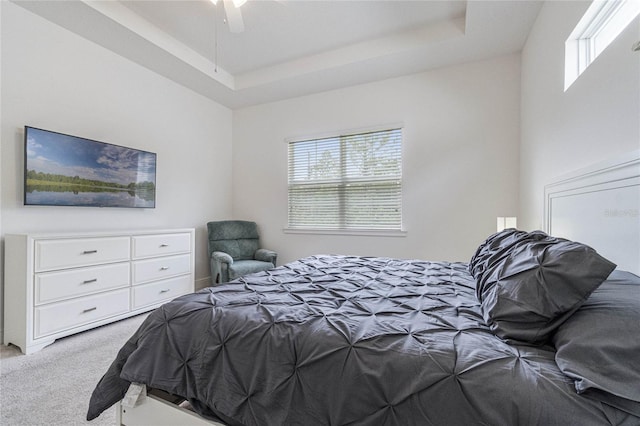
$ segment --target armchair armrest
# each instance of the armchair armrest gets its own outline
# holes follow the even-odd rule
[[[211,256],[210,262],[211,270],[211,276],[212,284],[223,283],[229,281],[229,275],[228,268],[230,264],[233,264],[233,258],[227,253],[218,251],[214,251]]]
[[[258,260],[272,263],[275,267],[276,265],[277,253],[274,251],[266,249],[259,249],[255,252],[254,256],[255,260]]]
[[[212,261],[214,260],[223,263],[229,264],[233,264],[233,258],[228,254],[224,252],[216,251],[215,250],[212,254]]]

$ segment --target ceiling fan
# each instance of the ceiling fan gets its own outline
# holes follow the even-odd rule
[[[240,33],[244,31],[244,25],[241,12],[240,7],[248,1],[246,0],[222,0],[222,4],[225,11],[226,17],[226,21],[229,26],[229,30],[233,33]],[[217,4],[220,0],[211,0],[213,4],[217,6]]]

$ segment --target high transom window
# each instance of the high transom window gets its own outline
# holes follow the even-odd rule
[[[327,230],[377,230],[400,231],[402,226],[401,216],[402,196],[402,128],[395,128],[379,131],[374,131],[307,140],[289,142],[288,181],[288,225],[290,229]]]
[[[587,68],[640,13],[640,0],[594,0],[565,43],[565,92]]]

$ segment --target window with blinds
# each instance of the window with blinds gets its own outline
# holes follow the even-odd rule
[[[392,129],[317,139],[289,142],[288,181],[288,226],[292,229],[345,230],[401,230],[402,182],[402,128]]]

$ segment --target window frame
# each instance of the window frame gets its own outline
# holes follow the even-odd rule
[[[404,199],[403,178],[405,137],[404,126],[402,123],[394,123],[385,125],[317,134],[285,139],[287,146],[287,221],[286,225],[283,229],[284,233],[297,234],[335,235],[358,236],[377,236],[404,237],[407,233],[404,228],[403,211]],[[346,137],[371,133],[389,131],[392,130],[400,130],[401,134],[400,151],[400,199],[399,203],[400,211],[400,225],[398,229],[360,228],[318,227],[305,227],[291,226],[289,214],[291,206],[290,202],[291,172],[289,168],[291,167],[290,148],[291,144],[299,142],[306,142],[316,140],[337,138],[338,139]],[[346,179],[335,185],[338,186],[343,185],[350,182]],[[343,166],[340,166],[340,172],[344,177],[344,171]],[[340,151],[344,150],[344,144],[340,143]]]
[[[568,38],[565,43],[565,74],[564,91],[566,92],[578,78],[613,41],[617,38],[640,13],[640,0],[594,0],[588,8]]]

